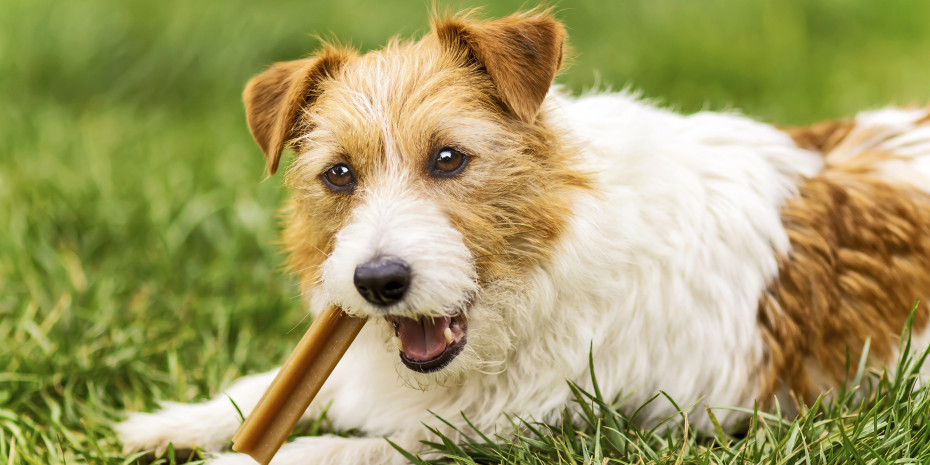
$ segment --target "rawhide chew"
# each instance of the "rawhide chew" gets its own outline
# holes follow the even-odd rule
[[[233,450],[247,454],[263,465],[267,465],[292,431],[296,424],[363,326],[367,319],[351,317],[336,306],[330,306],[318,315],[278,373],[264,394],[233,437]]]

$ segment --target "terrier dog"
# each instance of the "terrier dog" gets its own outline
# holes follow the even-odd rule
[[[423,423],[452,434],[433,414],[460,426],[463,415],[481,430],[507,429],[507,415],[556,422],[572,396],[566,379],[590,388],[589,355],[605,396],[627,395],[627,405],[638,406],[662,390],[682,405],[752,407],[808,401],[848,380],[847,357],[858,361],[868,340],[871,366],[883,366],[898,356],[898,339],[916,299],[930,297],[930,110],[888,108],[810,127],[784,130],[732,113],[674,114],[627,93],[594,93],[573,99],[550,86],[562,62],[565,29],[548,11],[535,11],[486,22],[463,16],[434,20],[431,32],[418,41],[397,40],[365,55],[328,45],[310,58],[275,64],[249,82],[243,94],[249,127],[274,175],[286,145],[298,154],[285,175],[291,194],[282,237],[312,313],[332,304],[370,320],[304,416],[315,417],[323,408],[335,429],[360,431],[364,437],[304,437],[284,445],[273,464],[403,463],[385,437],[409,451],[420,452],[431,435]],[[232,401],[248,414],[275,372],[242,378],[217,398],[200,404],[165,404],[159,413],[136,413],[116,427],[127,449],[189,447],[218,450],[227,445],[240,420]],[[676,413],[673,403],[656,400],[639,412],[637,420],[647,422]],[[919,307],[913,326],[915,347],[930,343],[927,307]],[[226,452],[213,463],[251,463],[249,457]],[[715,414],[726,427],[740,419],[731,409]],[[691,419],[697,428],[711,425],[699,407]]]

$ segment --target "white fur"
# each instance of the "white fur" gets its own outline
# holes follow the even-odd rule
[[[911,352],[912,360],[916,363],[930,347],[930,327],[925,327],[922,331],[914,332],[911,339]],[[920,383],[925,385],[930,382],[930,360],[926,360],[921,366],[917,367],[920,374]],[[927,305],[927,302],[922,302],[921,305]]]
[[[912,364],[916,364],[923,355],[930,347],[930,325],[918,331],[913,331],[910,335],[910,350],[908,354]],[[893,375],[897,371],[899,359],[901,355],[901,348],[895,348],[888,360],[882,361],[888,372]],[[930,380],[930,359],[921,365],[915,367],[918,374],[918,380],[919,384],[927,384]],[[918,305],[927,305],[927,302],[922,302]]]
[[[662,389],[681,405],[696,405],[695,425],[709,427],[702,406],[752,407],[762,349],[756,318],[759,297],[777,272],[776,255],[788,252],[789,243],[778,212],[801,178],[822,170],[821,156],[800,149],[782,132],[735,114],[701,113],[685,117],[650,105],[628,94],[596,94],[573,99],[551,93],[544,106],[549,118],[582,144],[585,163],[599,173],[595,193],[576,196],[569,229],[554,250],[554,259],[535,270],[525,282],[496,282],[476,288],[472,260],[459,235],[431,202],[407,187],[401,171],[388,174],[367,195],[337,238],[335,252],[325,264],[321,292],[313,296],[315,308],[335,301],[355,314],[376,315],[379,310],[368,305],[351,289],[354,266],[382,252],[403,257],[417,269],[407,311],[414,313],[461,307],[468,299],[468,351],[449,367],[455,377],[411,378],[387,340],[389,333],[383,321],[370,321],[308,410],[309,417],[328,406],[328,417],[336,428],[362,430],[366,438],[303,438],[285,446],[272,463],[403,463],[381,435],[412,451],[421,449],[419,441],[430,437],[422,422],[452,434],[427,411],[462,426],[461,413],[486,433],[508,430],[505,414],[556,422],[571,396],[566,379],[590,388],[588,357],[590,345],[600,386],[606,396],[627,395],[633,409]],[[213,451],[228,442],[237,425],[236,415],[225,395],[199,405],[169,404],[154,414],[134,414],[117,428],[128,449],[198,444]],[[272,374],[244,378],[226,392],[247,413],[261,395]],[[661,399],[648,406],[637,419],[647,422],[676,413],[670,403]],[[239,454],[224,454],[213,463],[252,463]],[[727,425],[737,418],[727,409],[715,413]]]
[[[351,221],[337,233],[335,249],[323,266],[322,294],[326,302],[340,305],[350,313],[359,316],[382,316],[387,312],[404,314],[409,316],[428,315],[441,316],[454,314],[464,305],[477,288],[471,254],[463,242],[461,234],[451,226],[434,202],[421,196],[398,168],[394,167],[394,173],[377,179],[377,184],[362,193],[363,203],[354,210]],[[400,259],[409,265],[411,271],[410,286],[402,302],[394,308],[384,309],[366,302],[354,287],[353,278],[356,267],[380,256],[392,256]]]

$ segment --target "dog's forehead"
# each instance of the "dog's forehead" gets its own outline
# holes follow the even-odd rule
[[[475,79],[466,67],[431,41],[411,42],[403,42],[393,41],[382,49],[371,51],[346,63],[333,89],[364,94],[373,104],[399,113],[417,105],[428,104],[431,97],[448,97],[466,89]]]
[[[346,136],[371,138],[375,137],[401,144],[422,138],[456,125],[456,121],[485,118],[497,112],[494,105],[493,86],[488,78],[460,58],[445,52],[434,41],[407,42],[394,42],[383,48],[349,60],[325,87],[317,103],[309,114],[310,126],[328,132],[335,137]]]

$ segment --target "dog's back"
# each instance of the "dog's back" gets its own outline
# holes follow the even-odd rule
[[[733,114],[703,113],[683,117],[651,106],[625,94],[595,94],[554,105],[600,167],[604,202],[575,209],[579,219],[594,211],[587,221],[603,232],[591,262],[579,264],[572,274],[588,284],[599,280],[582,270],[613,270],[595,286],[612,289],[615,301],[601,303],[613,311],[605,344],[616,358],[601,354],[608,381],[621,390],[629,379],[644,380],[687,402],[701,396],[708,405],[771,405],[775,394],[789,411],[797,398],[808,402],[839,385],[855,373],[846,373],[848,356],[854,368],[867,341],[873,367],[895,362],[899,338],[915,301],[930,298],[930,118],[927,110],[890,109],[862,114],[856,119],[782,131]],[[927,306],[919,306],[913,326],[916,348],[923,349],[930,340]]]

